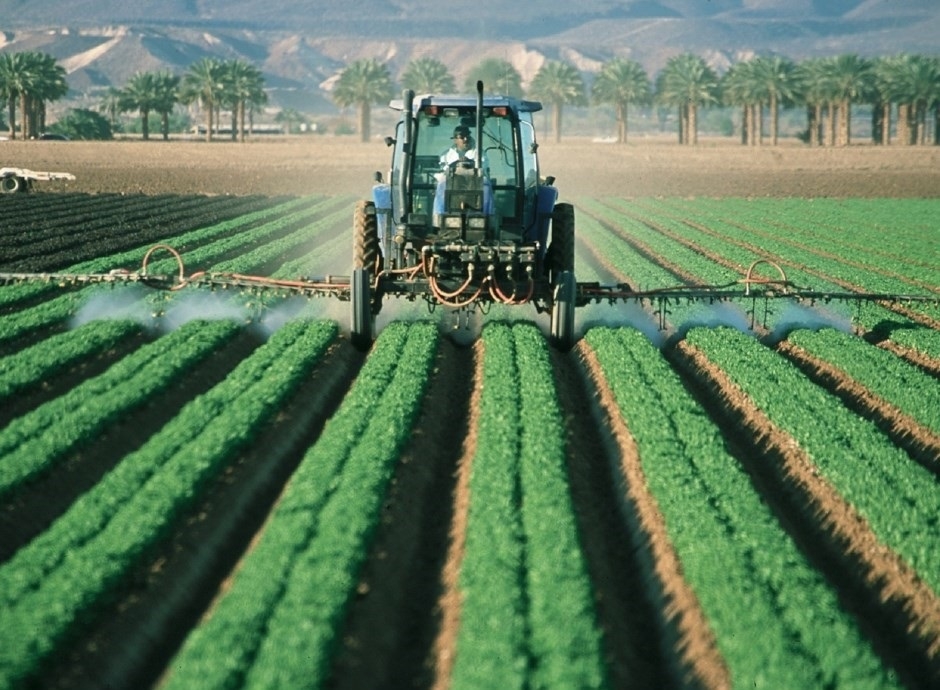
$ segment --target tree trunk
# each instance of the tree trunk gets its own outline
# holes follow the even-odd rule
[[[628,103],[618,103],[617,108],[618,134],[618,143],[626,143],[628,135]]]
[[[698,110],[694,103],[689,103],[689,144],[694,145],[698,143]]]
[[[762,146],[763,140],[763,102],[758,102],[754,104],[755,137],[754,146]]]
[[[750,116],[750,110],[748,105],[742,106],[741,119],[741,124],[740,143],[747,146],[749,139],[748,139],[750,128],[749,120]]]
[[[839,107],[839,125],[838,142],[839,146],[849,146],[851,139],[851,104],[850,99],[843,99]]]
[[[899,145],[906,146],[911,144],[911,133],[910,110],[910,105],[906,103],[901,103],[898,107],[897,137]]]
[[[561,139],[562,117],[562,104],[557,102],[552,104],[553,133],[554,132],[555,143],[559,143]]]
[[[143,140],[149,140],[149,111],[146,109],[141,109],[141,114],[142,136]]]
[[[779,141],[779,103],[776,94],[771,95],[770,106],[771,128],[771,142],[773,146],[777,146]]]
[[[8,103],[9,119],[9,133],[11,141],[16,139],[16,101],[17,95],[14,93],[10,95]]]
[[[371,115],[371,105],[367,102],[363,102],[359,104],[359,126],[362,142],[368,142],[371,137],[370,123]]]
[[[28,117],[28,102],[29,98],[28,94],[21,93],[20,98],[21,118],[20,116],[22,138],[24,141],[29,139],[30,133],[28,125],[29,122]]]
[[[837,106],[833,101],[828,104],[828,109],[825,146],[832,146],[835,144],[836,130]]]

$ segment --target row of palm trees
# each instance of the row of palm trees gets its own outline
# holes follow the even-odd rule
[[[940,143],[940,58],[935,56],[903,55],[871,59],[848,55],[809,59],[799,63],[780,56],[760,56],[737,63],[720,76],[701,57],[688,53],[671,58],[653,82],[638,61],[617,57],[604,64],[588,89],[579,69],[564,61],[546,61],[525,91],[521,75],[506,59],[486,58],[468,72],[463,89],[472,91],[477,80],[483,80],[489,91],[541,100],[551,109],[554,139],[561,139],[563,107],[593,103],[614,106],[617,123],[617,141],[626,142],[630,108],[654,104],[677,109],[679,143],[697,143],[699,109],[716,105],[740,107],[742,144],[763,143],[765,112],[769,113],[770,143],[777,144],[779,115],[781,107],[806,107],[808,143],[815,145],[839,146],[850,143],[851,106],[862,103],[872,105],[872,134],[876,143],[892,143],[911,144]],[[202,58],[180,76],[168,71],[136,73],[123,88],[111,88],[101,104],[113,123],[121,112],[140,112],[143,139],[149,138],[151,113],[160,116],[163,137],[168,139],[169,117],[178,104],[199,103],[205,112],[207,141],[218,131],[223,108],[232,114],[232,137],[244,140],[248,115],[267,101],[261,70],[246,61]],[[16,136],[17,109],[24,139],[44,131],[46,103],[63,97],[67,92],[64,69],[48,54],[30,51],[0,54],[0,94],[8,105],[10,137]],[[387,65],[373,58],[353,62],[340,73],[331,95],[340,108],[356,107],[361,138],[366,142],[371,136],[371,106],[385,103],[394,93],[394,84]],[[401,75],[401,86],[420,93],[456,91],[456,81],[446,66],[436,58],[422,57],[409,62]]]
[[[896,144],[940,143],[940,58],[935,56],[905,55],[871,59],[848,55],[809,59],[799,63],[780,56],[759,56],[736,64],[720,76],[699,56],[688,53],[671,58],[653,82],[638,61],[617,57],[604,64],[588,90],[579,69],[562,61],[545,62],[524,93],[521,74],[506,60],[488,57],[468,73],[464,88],[470,92],[478,79],[485,81],[490,91],[518,97],[527,96],[543,101],[551,108],[553,133],[556,141],[561,138],[563,106],[589,103],[612,105],[616,113],[618,142],[627,142],[630,107],[654,104],[676,108],[680,143],[697,144],[699,108],[717,105],[740,107],[742,114],[742,144],[763,144],[765,111],[769,113],[770,142],[778,144],[780,108],[800,106],[807,108],[807,142],[813,145],[841,146],[850,143],[851,106],[863,103],[872,105],[872,130],[875,143],[891,144],[892,113],[897,111]],[[362,140],[368,140],[370,106],[386,101],[394,90],[391,76],[385,64],[373,59],[354,62],[341,73],[332,95],[340,107],[358,107]],[[454,90],[455,81],[445,65],[432,57],[421,57],[408,64],[401,77],[402,87],[421,93],[444,93]],[[931,116],[934,126],[933,137],[927,135]]]
[[[45,130],[46,104],[64,97],[68,91],[65,70],[51,55],[35,51],[13,53],[0,53],[0,96],[6,104],[9,123],[10,138],[15,138],[18,110],[23,138],[36,137]]]
[[[263,76],[257,67],[241,59],[223,60],[203,58],[196,62],[181,76],[167,70],[136,73],[123,88],[110,88],[102,102],[102,108],[114,123],[119,113],[136,111],[140,114],[142,139],[149,139],[149,119],[152,112],[160,117],[162,137],[167,140],[169,133],[169,119],[177,105],[199,103],[206,117],[205,132],[206,139],[211,141],[214,132],[221,130],[221,113],[224,108],[232,113],[231,137],[244,141],[246,134],[246,122],[249,113],[267,102]]]
[[[203,58],[192,65],[184,75],[177,75],[167,70],[135,73],[123,88],[110,88],[100,105],[114,125],[120,112],[140,112],[143,139],[149,139],[151,113],[160,116],[163,139],[168,138],[170,116],[178,104],[200,103],[206,117],[206,137],[211,140],[214,131],[218,131],[222,108],[232,112],[232,135],[245,139],[247,113],[267,102],[263,76],[256,66],[242,59],[224,60]],[[50,55],[34,51],[0,54],[0,95],[8,106],[9,136],[15,140],[17,133],[18,109],[21,136],[25,139],[37,136],[45,130],[46,104],[64,97],[68,92],[65,69]]]

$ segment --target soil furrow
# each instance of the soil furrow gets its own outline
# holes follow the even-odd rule
[[[648,564],[642,554],[650,550],[655,555],[659,546],[652,546],[653,533],[643,531],[642,516],[651,515],[646,508],[633,504],[645,485],[633,486],[638,460],[635,447],[607,388],[592,350],[583,342],[569,354],[552,353],[558,395],[566,425],[568,469],[569,481],[581,538],[593,585],[600,626],[604,636],[605,653],[610,681],[613,688],[666,687],[676,681],[671,649],[665,649],[650,631],[662,624],[660,603],[648,587]]]
[[[442,337],[435,366],[409,446],[402,453],[385,502],[382,519],[359,578],[356,597],[349,608],[342,635],[334,660],[329,687],[337,690],[369,687],[424,688],[433,686],[438,672],[435,643],[449,633],[453,620],[446,614],[441,600],[448,589],[443,576],[448,557],[448,540],[462,541],[460,534],[450,535],[460,503],[466,499],[458,493],[458,465],[466,445],[471,445],[475,430],[470,424],[474,370],[473,351]]]

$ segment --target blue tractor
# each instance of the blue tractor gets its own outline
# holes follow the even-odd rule
[[[410,90],[389,105],[400,113],[394,136],[385,139],[394,152],[387,180],[377,172],[372,199],[358,202],[354,212],[354,249],[350,291],[352,340],[360,347],[368,347],[374,338],[374,321],[387,295],[426,300],[432,309],[441,306],[454,310],[473,310],[488,304],[533,305],[538,313],[551,313],[550,338],[555,347],[566,351],[573,343],[577,286],[574,275],[575,214],[572,204],[559,203],[553,177],[540,177],[533,114],[543,107],[537,102],[496,95],[484,95],[481,81],[474,96],[416,95]],[[466,136],[471,147],[461,155],[449,154],[456,132]]]

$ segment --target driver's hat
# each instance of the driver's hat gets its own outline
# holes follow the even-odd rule
[[[469,138],[470,132],[469,128],[465,125],[458,125],[454,130],[452,138],[457,138],[458,135],[464,138]]]

